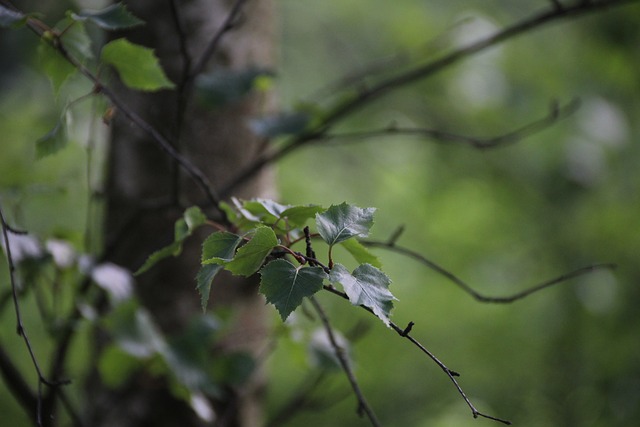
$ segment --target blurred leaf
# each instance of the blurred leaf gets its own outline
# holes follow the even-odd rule
[[[210,73],[201,75],[196,79],[195,86],[197,99],[204,105],[211,108],[218,108],[241,100],[254,89],[256,80],[260,77],[274,75],[271,71],[265,69],[253,68],[249,68],[244,70],[234,71],[229,70],[223,71],[217,71]]]
[[[308,346],[310,363],[317,368],[333,370],[342,370],[342,366],[336,354],[336,350],[332,344],[330,338],[326,329],[322,328],[317,328],[312,334]],[[337,344],[342,350],[351,365],[350,346],[348,340],[338,331],[332,329],[332,333]]]
[[[81,63],[85,63],[87,59],[92,59],[94,56],[91,47],[91,40],[86,31],[84,23],[76,21],[67,16],[66,18],[57,23],[55,27],[59,34],[61,34],[60,40],[66,51],[72,55],[77,60]]]
[[[256,367],[256,363],[254,359],[250,354],[243,352],[236,352],[234,353],[215,358],[213,362],[213,373],[217,381],[232,385],[239,386],[245,383],[249,380]]]
[[[211,316],[203,315],[194,318],[183,332],[171,339],[167,348],[161,352],[176,380],[190,391],[200,390],[210,395],[218,394],[219,390],[212,376],[211,362],[211,346],[214,341],[215,333],[218,329],[218,324]]]
[[[0,28],[16,28],[26,23],[27,17],[25,14],[18,12],[9,9],[4,6],[0,5]]]
[[[260,270],[261,278],[261,284],[259,290],[266,298],[268,302],[274,305],[280,314],[283,321],[301,304],[304,297],[310,296],[322,289],[323,284],[323,280],[327,277],[325,272],[319,267],[296,267],[287,260],[279,259],[269,263]]]
[[[196,206],[193,206],[186,209],[183,215],[184,219],[189,230],[193,230],[206,222],[207,218],[200,208]]]
[[[97,11],[92,11],[84,10],[76,14],[71,14],[71,16],[74,20],[83,21],[88,20],[101,28],[107,30],[114,30],[134,27],[145,23],[129,12],[123,3],[117,3]]]
[[[272,138],[278,136],[299,134],[306,129],[310,121],[310,115],[300,112],[292,112],[290,113],[285,113],[275,116],[271,116],[252,119],[249,122],[249,126],[253,132],[257,135],[268,138]]]
[[[163,89],[170,89],[176,86],[166,77],[153,50],[130,42],[123,38],[119,38],[108,43],[103,47],[101,57],[104,62],[112,65],[117,71],[124,84],[131,88],[146,91],[155,91]]]
[[[38,63],[43,72],[49,79],[52,85],[55,94],[57,95],[64,82],[72,75],[77,72],[76,68],[63,58],[48,42],[42,40],[37,50]]]
[[[377,268],[381,268],[382,264],[378,257],[372,253],[363,245],[358,241],[354,239],[350,239],[340,243],[354,258],[359,264],[370,264]]]
[[[354,236],[363,237],[367,237],[370,229],[373,224],[373,215],[376,208],[360,208],[343,203],[339,205],[333,205],[323,213],[316,214],[316,223],[318,231],[322,238],[331,246],[344,241]]]
[[[255,233],[249,242],[238,249],[235,256],[232,261],[226,263],[225,268],[230,271],[235,275],[239,275],[248,276],[255,273],[262,265],[267,256],[276,245],[278,245],[278,241],[274,232],[271,228],[264,226],[260,226],[256,228]]]
[[[36,157],[39,159],[56,153],[65,147],[68,141],[66,129],[66,120],[64,114],[57,122],[54,128],[45,135],[36,141]]]
[[[154,323],[150,314],[135,301],[131,301],[126,303],[119,305],[113,310],[105,320],[105,324],[107,328],[113,335],[120,348],[129,354],[138,358],[148,358],[163,350],[166,345],[163,334]]]
[[[389,327],[389,315],[393,305],[395,298],[388,289],[391,281],[387,275],[380,270],[368,264],[364,264],[355,269],[352,274],[342,265],[336,264],[332,270],[329,278],[332,283],[340,283],[343,287],[353,305],[362,305],[371,309],[375,315],[381,319]]]
[[[122,385],[128,381],[133,373],[143,368],[141,360],[126,352],[121,348],[115,345],[111,345],[104,350],[99,357],[97,367],[102,381],[110,388],[116,388]]]

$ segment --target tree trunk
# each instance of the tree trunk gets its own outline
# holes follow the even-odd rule
[[[110,260],[134,271],[141,266],[147,256],[173,240],[173,225],[185,207],[206,201],[204,194],[149,137],[117,113],[112,125],[108,182],[106,232],[108,245],[112,245]],[[180,142],[176,148],[205,173],[215,188],[219,188],[238,170],[250,162],[261,151],[261,144],[247,127],[248,118],[265,112],[265,96],[254,95],[216,111],[206,110],[190,99],[182,118],[179,89],[151,94],[129,91],[119,87],[118,93],[142,118],[172,140]],[[192,67],[222,26],[236,2],[220,0],[137,0],[128,2],[128,9],[147,23],[141,29],[117,35],[154,49],[170,79],[180,87],[185,71],[184,50],[179,36],[182,30]],[[89,391],[92,408],[90,418],[90,426],[197,426],[205,424],[186,403],[172,396],[164,383],[143,375],[136,378],[123,389],[107,391],[98,379],[90,382]],[[194,315],[202,313],[194,279],[199,268],[201,235],[188,240],[182,255],[161,262],[135,279],[137,296],[164,332],[178,335]],[[235,25],[223,37],[207,68],[240,70],[251,66],[270,67],[272,63],[272,1],[261,0],[246,3]],[[248,350],[255,355],[264,347],[267,325],[264,300],[256,294],[256,280],[241,281],[225,276],[214,284],[210,300],[214,306],[232,307],[235,333],[228,333],[229,339],[217,345],[218,351]],[[218,425],[250,427],[261,425],[260,402],[261,375],[255,375],[250,384],[234,389],[223,399],[214,403]],[[268,170],[235,193],[239,197],[272,197],[272,181]]]

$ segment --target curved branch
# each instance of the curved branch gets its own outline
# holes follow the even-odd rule
[[[435,129],[411,128],[400,128],[392,125],[382,129],[366,131],[335,134],[325,134],[318,137],[315,141],[334,141],[342,143],[355,142],[376,137],[400,135],[417,136],[433,139],[437,142],[450,142],[464,144],[480,150],[500,147],[518,142],[532,135],[548,128],[560,120],[574,113],[579,108],[579,100],[574,100],[563,106],[552,105],[550,112],[546,116],[506,133],[492,137],[484,138],[452,133]]]
[[[613,269],[617,266],[612,263],[603,263],[590,265],[582,267],[523,290],[514,294],[500,297],[484,295],[476,291],[464,281],[451,272],[417,252],[401,246],[396,245],[394,241],[383,242],[377,241],[362,241],[361,243],[367,246],[387,249],[414,259],[443,276],[456,285],[479,302],[490,303],[511,303],[524,298],[532,294],[557,284],[562,283],[574,278],[602,269]]]
[[[435,75],[453,65],[489,48],[528,32],[554,22],[577,17],[605,9],[639,2],[637,0],[595,0],[591,1],[577,1],[575,4],[559,8],[552,4],[543,11],[535,14],[465,47],[460,48],[444,55],[439,58],[382,81],[364,90],[340,103],[327,113],[323,119],[312,129],[293,137],[283,145],[257,159],[232,179],[219,191],[222,197],[228,196],[233,190],[250,179],[264,167],[277,161],[294,151],[324,136],[330,128],[370,103],[400,88]]]
[[[452,382],[459,393],[471,411],[474,418],[480,417],[490,419],[507,425],[511,425],[510,421],[495,417],[481,412],[475,407],[459,384],[456,378],[460,376],[460,374],[450,369],[423,345],[409,334],[414,324],[412,321],[405,329],[401,328],[393,322],[390,322],[389,325],[399,336],[408,340],[440,367]],[[334,287],[329,285],[325,285],[324,289],[346,300],[349,300],[347,294],[340,291]],[[366,306],[360,305],[360,307],[374,315],[373,310]]]

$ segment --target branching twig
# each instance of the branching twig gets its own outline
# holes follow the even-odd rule
[[[96,94],[100,93],[107,97],[112,104],[132,123],[148,135],[163,151],[177,162],[197,184],[205,194],[212,205],[217,208],[220,200],[221,200],[207,177],[201,170],[185,157],[179,153],[170,140],[154,127],[146,121],[134,111],[109,88],[103,84],[98,77],[69,53],[62,43],[59,38],[54,38],[48,42],[61,56],[94,84]],[[42,22],[33,18],[28,18],[27,22],[27,26],[43,40],[48,40],[43,36],[46,31],[53,31]],[[224,215],[223,211],[219,212]]]
[[[189,78],[189,80],[192,80],[204,71],[205,67],[216,51],[222,39],[222,37],[236,25],[238,18],[247,0],[236,0],[236,1],[222,25],[214,35],[201,56],[191,71]]]
[[[512,131],[493,137],[486,138],[457,134],[434,129],[412,128],[402,128],[392,125],[382,129],[366,131],[335,134],[325,134],[318,137],[315,141],[334,141],[342,143],[359,141],[375,137],[400,135],[415,136],[430,138],[438,142],[451,142],[465,144],[477,149],[491,149],[518,142],[551,126],[558,121],[575,112],[579,105],[579,101],[575,100],[562,107],[552,106],[551,111],[544,117],[520,127]]]
[[[450,369],[423,345],[409,334],[414,325],[411,321],[406,328],[402,328],[390,321],[389,326],[400,336],[408,340],[422,352],[425,354],[441,368],[452,382],[467,405],[470,409],[474,418],[480,417],[489,419],[500,422],[507,425],[511,425],[510,421],[502,419],[480,412],[472,403],[456,379],[460,374]],[[325,285],[324,289],[344,299],[349,300],[347,294],[338,290],[334,287],[330,285]],[[360,307],[373,314],[373,310],[368,307],[361,305]]]
[[[16,269],[12,255],[11,246],[9,239],[9,233],[6,220],[0,206],[0,225],[2,230],[2,234],[9,271],[12,294],[16,319],[16,332],[23,340],[27,349],[30,358],[38,377],[38,389],[36,401],[36,422],[38,426],[42,426],[42,405],[43,401],[42,390],[42,385],[53,387],[69,383],[65,381],[50,381],[43,374],[23,323],[19,302],[17,285],[15,275],[15,269]]]
[[[601,1],[577,2],[572,5],[559,8],[553,5],[540,12],[522,20],[472,44],[455,50],[423,65],[419,65],[400,74],[377,83],[342,102],[329,111],[319,123],[312,129],[294,137],[277,148],[257,159],[234,177],[219,191],[222,197],[228,196],[233,190],[251,178],[264,167],[277,161],[294,151],[315,141],[325,135],[329,129],[365,106],[395,90],[413,83],[433,76],[445,69],[491,47],[548,24],[562,20],[587,14],[600,10],[632,3],[637,3],[639,0],[599,0]]]
[[[417,252],[401,246],[396,245],[394,240],[390,242],[370,241],[360,242],[367,246],[384,248],[409,257],[414,259],[445,277],[458,286],[465,292],[478,301],[488,303],[511,303],[524,298],[532,294],[552,286],[600,269],[613,269],[617,265],[610,263],[602,263],[585,266],[564,274],[511,295],[499,297],[484,295],[476,291],[469,285],[451,272]]]
[[[327,316],[322,307],[314,296],[309,297],[309,298],[314,308],[318,314],[341,366],[345,373],[354,392],[358,401],[358,408],[357,412],[361,416],[365,413],[371,423],[375,427],[379,427],[381,425],[372,409],[363,394],[350,364],[344,353],[344,349],[338,343],[332,329]]]

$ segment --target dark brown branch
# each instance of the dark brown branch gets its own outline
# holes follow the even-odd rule
[[[358,401],[358,406],[357,413],[361,416],[365,413],[373,427],[380,427],[381,425],[372,409],[363,394],[349,361],[345,355],[344,350],[337,341],[332,329],[328,318],[324,310],[315,297],[311,296],[309,298],[314,308],[318,314],[341,366],[345,373],[356,397]]]
[[[554,106],[546,116],[514,130],[494,137],[484,138],[451,133],[434,129],[410,128],[399,128],[392,125],[383,129],[367,131],[336,134],[326,134],[318,137],[315,141],[334,141],[342,143],[359,141],[376,137],[403,135],[430,138],[438,142],[449,142],[465,144],[477,149],[490,149],[516,143],[536,133],[548,128],[560,120],[574,113],[580,104],[576,100],[562,107]]]
[[[512,424],[510,421],[498,418],[478,411],[459,384],[456,378],[460,375],[455,371],[451,370],[432,353],[409,333],[414,325],[411,321],[408,326],[404,329],[392,322],[388,324],[399,336],[408,340],[422,352],[426,355],[439,366],[452,382],[459,393],[471,411],[474,418],[480,417],[490,419],[508,425]],[[334,287],[329,285],[325,285],[324,289],[346,300],[349,300],[348,296]],[[373,310],[368,307],[361,305],[360,307],[374,315]]]
[[[570,6],[559,8],[553,5],[545,10],[537,13],[476,42],[453,51],[423,65],[419,65],[414,68],[376,84],[341,103],[331,110],[315,128],[292,138],[280,147],[257,159],[232,179],[228,183],[220,192],[222,197],[228,196],[236,188],[251,178],[264,167],[277,161],[294,151],[324,136],[331,127],[348,117],[365,106],[402,87],[433,76],[455,64],[491,47],[551,23],[588,14],[605,9],[638,2],[638,0],[600,0],[602,1],[578,2]]]
[[[16,332],[23,340],[29,354],[30,359],[38,377],[38,389],[36,401],[36,408],[35,421],[38,426],[43,426],[42,414],[43,412],[43,406],[42,385],[55,387],[68,383],[64,381],[50,381],[43,374],[27,333],[23,323],[19,301],[15,272],[16,269],[12,255],[11,247],[9,239],[9,231],[7,225],[1,206],[0,207],[0,225],[2,233],[2,237],[5,247],[5,254],[7,259],[13,300],[16,319]]]
[[[383,248],[410,257],[443,276],[455,284],[468,294],[478,301],[486,303],[511,303],[524,298],[534,293],[577,277],[602,269],[613,269],[617,266],[612,263],[604,263],[585,266],[564,274],[511,295],[499,297],[484,295],[476,291],[464,281],[446,269],[417,252],[401,246],[396,245],[395,242],[365,241],[360,242],[366,246]]]

